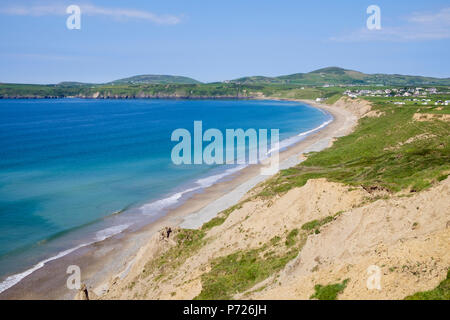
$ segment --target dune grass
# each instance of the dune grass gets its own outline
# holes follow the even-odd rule
[[[157,279],[160,280],[169,275],[171,271],[182,265],[188,257],[192,256],[196,252],[205,244],[204,235],[205,237],[205,232],[201,230],[181,229],[175,236],[176,245],[172,247],[164,253],[155,259],[148,262],[144,267],[141,278],[146,278],[152,275]]]
[[[217,226],[218,226],[222,225],[231,213],[236,210],[241,208],[244,203],[249,200],[245,200],[221,212],[215,217],[209,221],[203,224],[201,230],[206,232]]]
[[[446,279],[443,280],[435,289],[428,291],[415,293],[414,295],[408,296],[404,299],[407,300],[450,300],[450,271],[449,269]]]
[[[385,114],[378,118],[365,118],[361,119],[357,128],[352,134],[338,139],[332,147],[318,153],[310,153],[306,161],[295,167],[285,170],[266,182],[260,196],[267,197],[286,192],[293,188],[302,186],[310,179],[323,177],[329,180],[356,186],[362,186],[368,189],[379,188],[392,192],[396,192],[405,189],[415,192],[428,188],[434,183],[446,177],[450,171],[450,123],[436,120],[427,122],[419,122],[413,121],[413,116],[419,108],[414,105],[395,105],[384,99],[374,99],[374,109],[381,111]],[[428,134],[429,138],[413,140],[418,135]],[[446,106],[444,111],[450,113],[450,107]],[[404,143],[412,138],[412,142]]]
[[[343,292],[346,287],[349,280],[348,278],[341,283],[334,284],[330,284],[325,286],[319,284],[314,286],[315,293],[309,298],[311,299],[326,300],[336,300],[339,294]]]
[[[316,230],[317,232],[320,228],[320,227],[332,221],[333,221],[334,217],[333,216],[329,216],[319,220],[314,220],[309,222],[302,225],[302,229],[308,231]]]
[[[199,300],[210,300],[231,299],[235,294],[243,292],[251,288],[258,283],[266,279],[276,272],[284,268],[287,263],[296,257],[306,241],[307,233],[295,229],[287,233],[285,240],[285,246],[282,246],[281,237],[275,237],[268,243],[256,249],[244,250],[240,250],[226,256],[215,259],[211,264],[211,270],[202,275],[202,292],[194,299]]]

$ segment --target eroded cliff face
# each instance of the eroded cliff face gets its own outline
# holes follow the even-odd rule
[[[366,116],[378,116],[377,113],[371,112],[372,106],[370,102],[366,100],[360,99],[353,99],[346,96],[343,96],[337,101],[333,104],[333,106],[346,109],[347,110],[356,115],[358,118]]]
[[[450,177],[429,190],[405,196],[404,194],[380,195],[373,191],[350,187],[323,179],[309,180],[303,187],[293,189],[283,195],[268,199],[255,197],[250,194],[238,205],[223,213],[199,230],[174,229],[167,238],[157,234],[148,245],[140,250],[133,266],[126,277],[111,279],[108,290],[100,299],[191,299],[196,298],[309,299],[314,292],[314,285],[327,285],[349,279],[338,299],[401,299],[415,292],[432,289],[445,278],[450,262]],[[381,290],[369,290],[367,284],[370,266],[376,266],[381,271],[380,280]],[[233,274],[239,273],[238,267],[245,270],[238,282]]]
[[[434,288],[445,278],[450,265],[450,179],[448,178],[439,185],[429,190],[407,197],[400,195],[362,205],[343,213],[335,220],[322,228],[320,234],[309,237],[300,253],[279,275],[278,279],[264,290],[251,295],[252,298],[285,299],[308,299],[316,284],[338,283],[344,279],[350,279],[339,299],[401,299],[418,291],[425,291]],[[380,269],[380,289],[370,290],[367,285],[371,272],[371,265]]]

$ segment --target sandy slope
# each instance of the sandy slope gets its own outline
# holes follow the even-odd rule
[[[400,299],[415,292],[434,288],[445,276],[450,263],[450,179],[445,180],[438,186],[410,197],[395,197],[360,206],[370,194],[362,189],[352,190],[343,185],[319,179],[309,181],[304,187],[295,189],[280,197],[270,201],[265,200],[246,202],[242,208],[233,212],[223,225],[213,228],[206,236],[211,240],[171,275],[170,280],[156,284],[155,278],[138,279],[145,263],[170,246],[170,241],[160,236],[154,238],[138,259],[141,261],[124,280],[118,281],[104,298],[121,299],[141,298],[150,299],[192,299],[201,292],[200,274],[208,271],[211,259],[229,254],[240,249],[256,248],[276,235],[283,236],[286,232],[314,219],[318,219],[344,211],[336,220],[323,227],[320,234],[310,236],[298,257],[291,262],[278,274],[249,290],[250,294],[238,295],[234,298],[267,299],[308,299],[313,292],[314,285],[334,283],[349,278],[349,284],[340,299]],[[382,290],[368,290],[366,284],[368,277],[367,268],[372,265],[379,266],[383,272],[381,280]],[[131,290],[126,287],[133,281],[139,281]],[[266,286],[263,291],[253,292],[256,288]]]
[[[429,190],[408,196],[395,195],[386,200],[366,201],[376,196],[360,188],[350,188],[342,184],[329,182],[324,179],[309,180],[305,186],[291,190],[285,194],[271,199],[259,199],[246,202],[239,208],[232,212],[222,225],[212,228],[206,235],[207,242],[184,261],[174,270],[170,270],[163,281],[156,273],[145,274],[144,270],[147,263],[174,246],[173,236],[168,237],[165,231],[153,237],[151,241],[139,251],[134,263],[126,272],[110,281],[108,291],[101,299],[192,299],[202,291],[201,275],[211,270],[211,260],[240,250],[258,248],[276,236],[285,237],[288,232],[310,221],[338,214],[337,218],[321,228],[321,233],[309,235],[299,255],[282,270],[246,292],[236,295],[235,298],[265,299],[308,299],[314,291],[314,285],[335,283],[348,278],[350,282],[339,299],[400,299],[415,292],[433,288],[444,278],[450,263],[450,178]],[[374,264],[382,269],[381,290],[368,290],[366,284],[368,276],[367,268]],[[356,118],[371,113],[370,107],[363,103],[358,107],[358,101],[347,101],[341,98],[336,105],[353,112]]]
[[[339,282],[347,278],[351,279],[340,299],[399,299],[416,292],[434,288],[445,276],[450,265],[450,177],[437,187],[410,197],[394,197],[388,200],[380,200],[346,212],[323,229],[319,235],[310,236],[298,257],[285,267],[276,284],[257,294],[252,295],[253,298],[284,299],[307,299],[313,292],[314,284],[326,284]],[[381,290],[368,290],[366,284],[368,277],[367,268],[372,265],[380,267],[383,273],[381,280]]]

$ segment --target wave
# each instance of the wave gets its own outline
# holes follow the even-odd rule
[[[180,203],[183,196],[189,193],[207,188],[213,185],[224,178],[241,170],[248,166],[248,164],[243,164],[226,170],[219,174],[212,175],[205,178],[198,179],[194,183],[195,186],[176,193],[167,197],[144,205],[139,208],[144,215],[153,215]],[[274,151],[279,151],[288,147],[298,142],[307,136],[324,128],[330,124],[335,119],[331,118],[330,120],[324,122],[316,128],[303,132],[295,136],[286,139],[280,142],[278,146],[269,150],[264,156],[260,156],[260,161],[267,159]]]
[[[123,225],[119,225],[111,227],[98,231],[96,234],[95,240],[91,243],[99,242],[103,241],[126,230],[126,229],[130,227],[130,224],[121,224]]]
[[[38,263],[31,268],[23,272],[7,277],[4,281],[0,283],[0,293],[12,287],[21,281],[21,280],[30,275],[34,272],[44,267],[47,263],[63,257],[79,249],[104,240],[120,233],[127,229],[131,225],[120,225],[101,230],[96,233],[94,240],[60,252],[54,256],[44,260]]]
[[[319,126],[315,128],[305,132],[299,134],[298,136],[305,136],[315,132],[325,127],[333,121],[333,119],[330,119]]]
[[[152,215],[179,203],[182,197],[187,194],[193,192],[207,188],[213,185],[220,180],[246,167],[246,165],[242,165],[235,168],[228,169],[222,173],[210,176],[196,180],[194,183],[196,186],[184,190],[169,196],[144,205],[140,207],[141,212],[145,215]]]
[[[202,179],[197,180],[196,183],[200,185],[200,188],[204,188],[209,187],[213,185],[220,180],[245,168],[248,165],[239,165],[237,167],[225,170],[224,172],[219,174],[210,176]]]
[[[173,205],[177,204],[183,195],[187,193],[195,191],[199,189],[201,189],[201,187],[196,187],[198,188],[190,188],[185,190],[181,192],[176,193],[166,198],[161,199],[144,205],[139,208],[144,215],[150,215],[154,214],[155,211],[160,211]]]
[[[279,151],[288,147],[300,141],[309,135],[318,131],[324,128],[330,124],[335,119],[331,118],[330,120],[326,121],[319,126],[315,128],[301,133],[295,136],[286,139],[280,142],[278,146],[269,150],[266,155],[269,155],[276,151]]]

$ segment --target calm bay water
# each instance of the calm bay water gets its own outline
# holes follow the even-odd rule
[[[234,171],[236,167],[196,165],[188,166],[175,166],[170,158],[172,148],[176,143],[170,141],[172,131],[178,128],[185,128],[192,132],[194,120],[203,120],[203,131],[209,128],[228,129],[280,129],[280,141],[318,127],[331,117],[318,110],[295,102],[261,101],[171,100],[92,100],[62,99],[58,100],[0,100],[0,282],[7,276],[28,269],[40,261],[66,253],[89,242],[99,241],[130,227],[142,219],[153,220],[194,192],[198,192]],[[111,215],[119,211],[123,213],[116,215]]]

